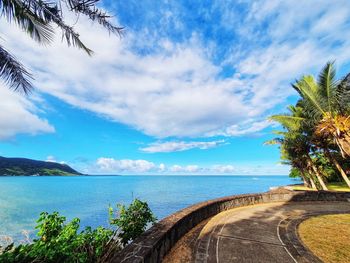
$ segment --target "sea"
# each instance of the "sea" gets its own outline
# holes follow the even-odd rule
[[[287,176],[202,176],[149,176],[107,176],[99,175],[95,176],[27,176],[12,177],[0,176],[0,242],[10,236],[16,243],[25,241],[28,237],[34,238],[36,234],[35,228],[37,219],[42,211],[52,212],[57,211],[69,220],[76,217],[80,218],[82,227],[89,226],[93,227],[102,226],[108,227],[108,207],[111,206],[115,208],[117,204],[128,204],[135,198],[148,202],[151,209],[159,220],[181,209],[199,202],[230,195],[268,191],[272,187],[298,183],[297,179],[292,179]]]

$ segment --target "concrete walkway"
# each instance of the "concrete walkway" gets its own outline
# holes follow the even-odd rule
[[[286,246],[281,237],[280,231],[282,222],[293,221],[288,219],[297,219],[314,214],[350,212],[350,203],[337,203],[333,202],[325,203],[313,203],[276,203],[253,206],[229,210],[219,214],[211,219],[202,230],[197,240],[197,246],[195,256],[195,263],[215,262],[220,263],[245,262],[307,262],[308,260],[301,255],[291,253],[292,247]],[[288,235],[284,235],[284,239],[288,239]],[[301,246],[299,242],[296,246]],[[314,258],[312,262],[318,260]]]
[[[290,202],[288,203],[272,203],[233,209],[221,213],[210,219],[192,239],[196,239],[192,248],[192,257],[187,256],[186,261],[181,258],[186,244],[177,246],[170,252],[171,257],[167,258],[165,262],[225,263],[242,262],[281,262],[285,263],[294,262],[321,262],[311,252],[306,249],[298,238],[297,233],[297,227],[300,222],[308,216],[320,214],[345,213],[350,213],[350,202]]]

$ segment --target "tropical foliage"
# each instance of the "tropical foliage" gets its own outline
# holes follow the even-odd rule
[[[135,199],[133,203],[128,207],[124,205],[118,205],[119,211],[119,217],[113,217],[113,210],[111,207],[109,212],[111,217],[110,222],[121,230],[118,236],[119,236],[123,245],[125,245],[139,236],[144,232],[146,228],[148,223],[155,223],[156,219],[151,210],[146,202],[143,202],[137,199]]]
[[[108,262],[112,254],[119,251],[124,246],[141,234],[149,224],[153,224],[156,219],[146,202],[135,199],[129,207],[119,205],[120,209],[117,217],[112,217],[110,221],[111,228],[98,227],[94,229],[87,227],[80,232],[80,220],[76,218],[66,224],[66,218],[57,212],[50,214],[46,212],[41,213],[36,226],[38,238],[30,242],[16,246],[12,243],[4,248],[0,248],[0,262],[16,263],[23,262],[50,262],[54,263],[59,262]],[[113,210],[110,210],[112,216]]]
[[[78,32],[75,31],[74,26],[67,24],[64,19],[67,12],[74,14],[78,18],[80,14],[88,17],[91,21],[96,22],[103,26],[109,33],[120,35],[123,29],[114,25],[109,21],[110,16],[96,6],[100,0],[56,0],[51,1],[39,0],[0,0],[0,16],[5,18],[10,23],[14,23],[20,27],[29,37],[42,44],[48,44],[53,40],[58,28],[61,32],[62,36],[62,40],[66,42],[68,46],[75,46],[85,51],[88,55],[92,55],[93,51],[86,46],[81,40]],[[18,60],[0,43],[0,76],[8,85],[12,89],[16,91],[21,91],[27,93],[33,88],[31,82],[32,76]]]
[[[336,73],[333,62],[328,62],[320,73],[317,80],[311,75],[304,76],[291,85],[298,93],[300,97],[296,104],[288,107],[289,112],[285,114],[274,115],[269,118],[281,124],[284,130],[274,132],[279,136],[271,141],[266,142],[266,144],[280,144],[282,162],[291,165],[292,169],[292,176],[300,176],[306,185],[313,188],[327,190],[326,182],[333,180],[344,180],[346,184],[350,187],[350,181],[347,174],[350,156],[350,74],[339,80],[336,79]]]

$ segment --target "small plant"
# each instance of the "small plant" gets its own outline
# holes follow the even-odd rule
[[[109,208],[111,228],[98,227],[94,229],[87,227],[83,230],[79,232],[80,224],[80,218],[74,218],[71,222],[66,222],[66,218],[57,212],[50,214],[46,212],[41,213],[36,226],[38,238],[27,244],[21,244],[17,246],[12,243],[4,248],[0,247],[0,262],[16,263],[37,262],[44,262],[53,263],[60,262],[64,263],[77,262],[81,263],[98,262],[107,262],[110,255],[120,250],[131,241],[143,233],[149,223],[153,223],[156,219],[146,202],[135,199],[129,207],[122,205],[118,205],[119,211],[119,217],[113,218],[113,209]]]
[[[99,227],[93,230],[87,226],[83,231],[78,232],[80,225],[80,220],[76,218],[66,224],[65,216],[60,216],[58,212],[50,213],[42,212],[37,222],[38,235],[39,239],[34,239],[32,243],[28,244],[21,244],[15,247],[13,243],[5,248],[3,252],[0,256],[0,262],[86,262],[97,262],[98,258],[102,256],[105,247],[114,235],[112,230]]]
[[[118,204],[117,206],[119,209],[119,216],[113,219],[113,215],[114,211],[113,208],[109,207],[110,219],[110,223],[116,226],[121,230],[117,237],[120,237],[121,241],[124,246],[139,236],[145,231],[148,224],[153,224],[157,220],[148,205],[147,202],[143,202],[138,199],[134,199],[134,201],[127,207],[124,205]]]

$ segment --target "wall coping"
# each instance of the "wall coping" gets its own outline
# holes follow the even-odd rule
[[[183,209],[163,219],[155,224],[134,241],[128,245],[120,252],[112,256],[109,262],[128,263],[154,263],[161,262],[164,257],[181,237],[202,221],[211,217],[221,212],[229,209],[251,205],[274,202],[315,201],[346,201],[350,202],[350,192],[313,191],[295,191],[279,188],[279,189],[263,193],[238,195],[228,196],[198,203]]]

